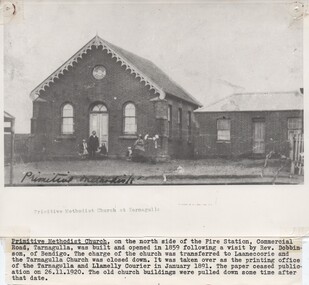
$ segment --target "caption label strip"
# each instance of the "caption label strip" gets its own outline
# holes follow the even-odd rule
[[[189,276],[198,278],[219,276],[230,277],[238,277],[243,276],[253,278],[259,276],[291,278],[296,280],[301,278],[301,240],[288,238],[217,238],[123,238],[119,239],[103,238],[17,238],[6,240],[7,270],[8,283],[20,284],[41,283],[58,280],[66,280],[74,276],[87,280],[90,275],[100,277],[131,276],[154,277]]]

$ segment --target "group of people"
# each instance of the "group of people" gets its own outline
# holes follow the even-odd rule
[[[103,158],[107,158],[108,152],[105,143],[99,144],[99,139],[97,136],[94,130],[88,140],[88,142],[84,138],[80,146],[79,152],[80,156],[84,159],[88,158],[91,159],[96,159],[96,157]],[[132,147],[128,147],[126,154],[127,160],[137,161],[142,162],[146,161],[145,148],[145,141],[150,139],[155,141],[155,148],[157,148],[157,141],[159,137],[157,135],[152,138],[150,138],[147,134],[143,140],[141,133],[135,142]]]
[[[139,161],[142,162],[146,160],[145,149],[145,144],[141,134],[139,135],[133,146],[134,147],[128,147],[127,154],[126,153],[127,160]]]
[[[107,149],[105,143],[99,144],[99,140],[97,136],[95,131],[93,131],[91,136],[89,138],[87,143],[86,139],[83,139],[82,144],[81,143],[79,153],[83,159],[86,159],[88,157],[91,159],[95,159],[97,155],[102,158],[106,158],[107,156]]]
[[[147,133],[144,138],[143,138],[141,134],[140,134],[135,142],[132,147],[128,147],[127,154],[127,159],[130,160],[136,161],[143,162],[147,161],[147,157],[145,149],[145,144],[148,144],[151,140],[154,144],[154,148],[156,149],[158,148],[158,144],[159,136],[157,135],[150,137]]]

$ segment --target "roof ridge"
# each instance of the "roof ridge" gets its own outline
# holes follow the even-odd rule
[[[147,86],[148,86],[150,90],[154,90],[154,94],[158,93],[160,99],[164,99],[167,93],[168,93],[180,99],[195,105],[197,107],[203,105],[198,101],[189,93],[166,74],[166,73],[150,60],[142,57],[106,41],[97,35],[87,43],[57,69],[34,89],[31,91],[30,95],[33,101],[40,96],[40,92],[45,90],[57,78],[72,66],[90,50],[94,47],[99,48],[99,47],[107,51],[107,54],[111,54],[111,58],[116,58],[116,62],[120,62],[121,66],[124,66],[126,71],[127,70]]]
[[[189,92],[181,86],[172,78],[167,74],[159,67],[150,60],[146,59],[148,61],[155,67],[157,68],[165,74],[166,74],[166,75],[171,82],[178,86],[178,88],[182,89],[182,91],[186,93],[188,96],[189,97],[193,100],[197,102],[201,107],[202,105],[200,101],[195,98],[189,93],[191,92]],[[172,93],[171,95],[173,95]]]
[[[220,102],[225,100],[229,98],[229,97],[233,97],[234,95],[235,94],[232,94],[228,95],[216,101],[205,106],[203,107],[205,108],[210,107],[218,103],[220,103]]]
[[[149,60],[149,59],[136,54],[128,50],[124,50],[124,49],[108,42],[109,41],[103,40],[106,42],[113,47],[113,46],[117,48],[126,53],[130,53],[131,55],[139,58],[145,61],[146,61],[153,66],[153,68],[157,69],[163,73],[168,79],[185,93],[187,94],[189,98],[197,103],[201,106],[202,106],[201,102],[200,102],[195,98],[186,90],[175,81],[166,73],[162,70],[162,68],[158,66],[151,60]],[[128,63],[129,62],[131,61],[127,59]],[[170,94],[173,95],[175,94]],[[134,65],[133,63],[132,65]]]
[[[285,91],[283,92],[270,92],[248,93],[235,93],[231,95],[225,97],[205,106],[205,107],[196,111],[198,112],[230,112],[237,111],[233,109],[233,105],[237,105],[240,109],[239,111],[250,111],[285,110],[290,110],[294,109],[301,110],[303,109],[303,94],[297,91]]]
[[[236,92],[238,93],[233,93],[232,96],[235,95],[233,96],[246,95],[263,95],[274,94],[272,95],[279,94],[292,94],[292,93],[296,94],[300,94],[302,93],[297,90],[295,91],[281,91],[283,92],[277,91],[273,91],[257,92],[248,92],[240,93]]]
[[[165,97],[165,93],[156,83],[151,80],[140,71],[130,60],[125,57],[125,55],[121,55],[120,57],[124,58],[127,63],[131,66],[134,67],[134,71],[133,69],[126,66],[126,71],[128,68],[131,69],[131,74],[134,73],[136,74],[135,78],[139,77],[141,82],[149,83],[152,83],[153,87],[149,84],[145,84],[146,86],[148,85],[151,87],[150,90],[153,89],[157,89],[158,92],[154,92],[160,94],[161,99],[164,99]],[[108,45],[110,49],[114,51],[114,53],[120,55],[112,48],[115,47],[121,50],[125,50],[115,45],[108,42],[97,35],[96,37],[98,38],[107,45]],[[142,58],[142,57],[139,56],[129,51],[125,51],[134,55],[135,56]],[[144,60],[148,60],[144,58],[143,58]],[[148,81],[148,82],[145,81],[145,79]]]

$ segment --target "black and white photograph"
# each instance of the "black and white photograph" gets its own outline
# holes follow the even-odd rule
[[[18,1],[12,7],[7,3],[4,34],[4,186],[146,185],[237,184],[287,184],[296,185],[304,183],[304,105],[303,62],[303,16],[307,6],[300,1],[255,1],[151,2],[62,1]]]
[[[213,285],[275,285],[307,284],[309,279],[308,172],[305,168],[304,151],[307,140],[308,100],[305,95],[308,88],[309,0],[4,0],[0,0],[0,84],[3,111],[2,168],[0,195],[0,285],[74,284]]]

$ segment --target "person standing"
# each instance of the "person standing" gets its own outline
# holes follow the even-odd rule
[[[132,152],[132,147],[128,147],[126,154],[127,160],[131,161],[130,160],[132,159],[132,155],[133,151]]]
[[[99,140],[97,136],[95,131],[92,131],[92,135],[89,138],[88,143],[88,147],[89,155],[90,159],[95,159],[95,154],[99,146]]]
[[[81,146],[80,144],[80,149],[79,153],[82,159],[86,159],[88,155],[88,146],[86,140],[87,139],[83,139]]]

